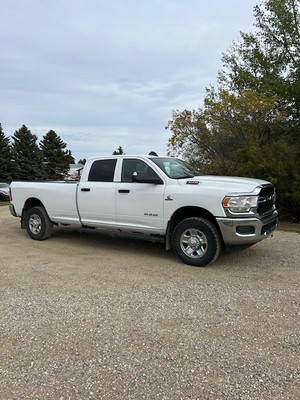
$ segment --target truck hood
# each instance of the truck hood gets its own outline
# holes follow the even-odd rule
[[[192,186],[204,186],[212,188],[214,187],[220,190],[224,190],[229,193],[252,193],[256,187],[263,185],[270,184],[270,182],[258,179],[241,177],[223,176],[216,176],[208,175],[206,176],[196,176],[192,178],[178,180],[178,183],[183,186],[185,185]]]

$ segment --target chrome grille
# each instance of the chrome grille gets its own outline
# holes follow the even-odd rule
[[[263,186],[259,194],[257,211],[260,216],[263,216],[273,211],[275,207],[275,187],[272,185],[265,185],[267,186]]]

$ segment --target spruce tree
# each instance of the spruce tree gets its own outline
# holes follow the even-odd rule
[[[24,125],[18,130],[14,132],[13,138],[12,153],[15,166],[15,178],[18,180],[23,180],[27,181],[30,180],[45,179],[45,173],[43,163],[42,154],[37,144],[37,136],[31,133],[31,131]]]
[[[69,165],[73,159],[69,150],[64,150],[67,146],[65,142],[57,135],[55,131],[51,130],[42,138],[44,139],[40,142],[40,146],[43,156],[43,158],[47,179],[55,180],[59,180],[64,179],[69,169]]]
[[[120,145],[117,150],[116,150],[111,154],[116,155],[121,155],[125,154],[123,149],[121,145]]]
[[[72,155],[72,154],[71,150],[67,150],[67,152],[69,160],[69,164],[75,164],[75,159]]]
[[[14,170],[13,166],[11,149],[10,142],[9,138],[5,137],[5,135],[3,131],[1,123],[0,124],[0,181],[5,182],[10,182],[13,178],[14,174]]]

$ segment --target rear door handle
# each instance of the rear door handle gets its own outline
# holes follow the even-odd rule
[[[121,190],[121,189],[117,191],[120,193],[130,193],[130,190],[125,190],[127,189]]]
[[[90,188],[81,188],[81,191],[84,192],[89,192],[90,190]]]

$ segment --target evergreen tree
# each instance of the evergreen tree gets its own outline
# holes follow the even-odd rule
[[[1,123],[0,124],[0,181],[4,181],[9,182],[13,179],[14,172],[11,149],[9,138],[5,137],[5,135],[3,131]]]
[[[87,160],[84,158],[85,159],[81,159],[78,161],[78,165],[79,164],[85,165],[85,164]]]
[[[119,145],[118,149],[113,152],[113,155],[120,155],[125,154],[121,145],[120,147]]]
[[[65,142],[57,135],[55,131],[51,130],[42,138],[44,139],[40,142],[40,146],[43,156],[44,168],[45,168],[47,179],[55,180],[59,180],[64,179],[69,169],[69,165],[74,160],[69,150],[64,150],[67,146]]]
[[[68,160],[69,158],[69,164],[75,164],[75,159],[72,155],[72,154],[71,150],[67,150]]]
[[[43,163],[42,154],[37,144],[37,136],[31,133],[31,131],[24,125],[18,130],[14,132],[13,138],[12,153],[15,166],[15,179],[29,181],[27,180],[45,179],[45,173]]]

